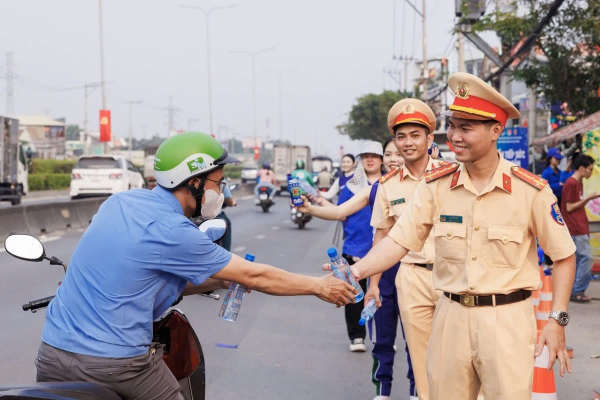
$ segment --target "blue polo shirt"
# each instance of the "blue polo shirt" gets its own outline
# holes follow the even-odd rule
[[[158,186],[151,191],[143,189],[131,190],[113,195],[103,203],[75,249],[64,279],[47,311],[42,340],[51,346],[74,353],[112,358],[130,358],[147,352],[152,339],[153,321],[168,309],[180,296],[188,281],[198,285],[225,267],[231,261],[231,254],[215,244],[185,216],[181,205],[172,193]]]

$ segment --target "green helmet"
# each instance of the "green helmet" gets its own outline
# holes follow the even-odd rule
[[[175,188],[195,176],[202,175],[229,163],[240,162],[236,158],[228,154],[218,141],[208,134],[196,132],[186,132],[170,137],[159,146],[155,155],[154,164],[155,177],[158,185],[168,189]]]
[[[296,161],[296,169],[304,169],[306,168],[306,164],[304,160],[300,159]]]

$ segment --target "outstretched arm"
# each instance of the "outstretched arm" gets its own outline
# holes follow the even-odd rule
[[[368,206],[369,195],[370,191],[370,186],[365,188],[347,201],[340,205],[331,207],[316,207],[306,200],[304,206],[298,207],[298,210],[302,212],[307,213],[321,219],[330,220],[342,220]]]

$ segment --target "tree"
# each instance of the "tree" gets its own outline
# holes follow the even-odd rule
[[[359,97],[353,105],[348,117],[348,122],[337,126],[338,131],[342,134],[348,135],[353,140],[363,139],[374,140],[382,142],[386,140],[389,136],[387,125],[387,117],[390,109],[396,102],[410,96],[407,92],[385,91],[383,93],[377,94],[369,94]]]
[[[74,125],[68,125],[66,129],[66,140],[74,141],[75,140],[79,140],[79,136],[80,130],[79,126],[76,124],[72,124]]]
[[[590,114],[600,109],[598,94],[600,86],[600,0],[565,0],[555,16],[535,39],[535,47],[539,53],[535,59],[528,59],[512,72],[512,78],[526,82],[528,87],[535,87],[538,93],[545,96],[547,104],[567,103],[571,112]],[[474,26],[475,31],[495,31],[501,39],[504,51],[517,48],[520,42],[531,33],[546,14],[555,0],[519,0],[515,2],[519,11],[515,13],[504,13],[496,11],[479,20]]]

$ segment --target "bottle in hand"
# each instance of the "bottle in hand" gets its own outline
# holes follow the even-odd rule
[[[247,292],[247,288],[239,284],[232,282],[230,285],[219,314],[222,318],[228,321],[233,322],[235,321],[238,315],[244,296]],[[251,262],[254,262],[255,256],[251,254],[246,254],[245,259]]]
[[[376,304],[375,299],[370,299],[368,303],[365,306],[361,313],[361,316],[359,321],[359,325],[363,326],[370,320],[374,317],[374,315],[378,308]],[[380,299],[381,301],[381,296]]]
[[[346,260],[338,254],[336,248],[330,247],[327,252],[331,262],[331,267],[332,271],[336,277],[345,281],[356,288],[357,292],[355,296],[355,302],[357,303],[361,301],[364,297],[364,293],[359,283],[355,279],[350,269],[350,266]]]

